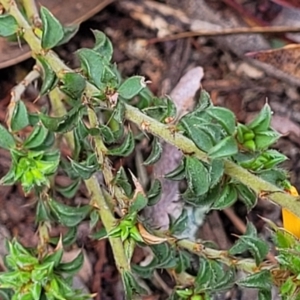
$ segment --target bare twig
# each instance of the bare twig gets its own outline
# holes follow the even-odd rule
[[[273,34],[292,33],[296,33],[300,32],[300,28],[296,27],[286,26],[258,26],[254,27],[243,27],[229,28],[213,30],[189,31],[170,35],[165,37],[159,38],[154,38],[149,40],[148,43],[151,44],[168,41],[180,39],[185,38],[196,37],[200,37],[200,36],[204,37],[219,36],[229,35],[246,34],[253,34],[257,33],[264,34]]]

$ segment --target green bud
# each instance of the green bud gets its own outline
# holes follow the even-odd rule
[[[244,143],[243,144],[244,147],[252,151],[255,151],[256,149],[256,145],[254,141],[253,140],[249,140]]]
[[[252,131],[250,132],[245,133],[243,137],[244,138],[244,142],[245,141],[253,140],[255,136],[255,135]]]

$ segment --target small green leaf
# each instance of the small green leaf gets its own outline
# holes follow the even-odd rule
[[[1,15],[0,16],[0,36],[5,37],[7,37],[17,33],[18,29],[18,24],[13,16],[12,16],[8,14],[3,14]]]
[[[49,221],[51,220],[50,213],[48,208],[43,200],[39,200],[37,204],[36,213],[36,222]]]
[[[220,107],[210,107],[212,108],[206,110],[206,112],[222,126],[227,133],[228,135],[232,135],[234,133],[235,129],[236,121],[235,116],[233,112],[226,108]]]
[[[231,255],[240,254],[246,251],[250,251],[255,260],[257,265],[259,265],[263,260],[267,254],[269,250],[268,245],[263,241],[257,237],[257,233],[255,227],[250,223],[247,224],[247,229],[245,235],[241,236],[240,237],[234,245],[230,248],[229,252]]]
[[[38,61],[41,65],[43,69],[43,82],[40,91],[40,95],[42,96],[50,92],[56,85],[58,81],[57,78],[56,74],[53,70],[52,68],[43,56],[39,55],[37,55],[37,59]]]
[[[74,197],[77,192],[79,187],[81,183],[81,180],[76,180],[68,186],[64,187],[57,187],[56,190],[64,196],[64,197],[69,199]]]
[[[83,77],[83,76],[77,73],[71,72],[69,72],[64,74],[63,78],[61,80],[62,84],[60,88],[64,93],[73,99],[78,100],[80,100],[81,97],[86,85],[86,81]]]
[[[78,176],[85,180],[89,179],[93,174],[97,171],[98,167],[97,165],[87,165],[87,162],[79,163],[74,160],[70,159],[72,169],[73,169]]]
[[[146,165],[150,165],[155,163],[160,159],[162,152],[162,146],[158,138],[154,137],[152,144],[152,149],[150,154],[146,160],[145,160],[143,164]]]
[[[120,156],[124,157],[129,155],[133,152],[135,145],[134,137],[132,132],[130,131],[126,136],[124,141],[121,146],[115,148],[108,151],[108,155],[116,156]]]
[[[223,209],[231,206],[236,202],[237,198],[237,191],[234,185],[230,184],[226,184],[221,193],[219,198],[214,203],[212,208],[215,209],[221,210]]]
[[[187,183],[190,190],[197,196],[199,196],[205,194],[209,189],[210,176],[208,170],[204,167],[203,163],[196,158],[191,156],[187,156],[185,162],[185,168]]]
[[[43,24],[43,30],[41,42],[42,48],[48,50],[48,49],[52,49],[54,47],[63,39],[64,35],[64,31],[63,27],[60,23],[53,15],[48,9],[42,6],[40,10],[41,19]]]
[[[42,114],[42,112],[39,116],[42,123],[48,130],[53,132],[57,131],[57,129],[60,123],[62,123],[65,119],[65,117],[64,116],[60,117],[53,117],[46,115],[48,114]]]
[[[152,183],[150,188],[148,192],[147,191],[148,204],[146,205],[150,206],[155,205],[160,199],[162,191],[162,185],[160,180],[156,179],[152,182]]]
[[[139,276],[146,279],[151,279],[153,275],[154,269],[154,267],[144,266],[139,265],[135,264],[132,264],[131,267],[132,270]]]
[[[257,201],[257,197],[254,191],[251,190],[251,189],[241,183],[236,185],[237,190],[239,195],[239,197],[246,206],[248,211],[249,211],[255,206]]]
[[[58,267],[58,269],[59,271],[67,274],[68,275],[72,275],[77,273],[81,268],[83,264],[84,260],[84,256],[82,251],[80,251],[76,258],[72,261],[67,263],[60,263]]]
[[[100,89],[104,88],[103,82],[102,82],[104,71],[104,66],[101,55],[95,51],[91,49],[81,48],[83,49],[78,50],[77,53],[81,63],[81,66],[85,73],[92,82],[93,83]]]
[[[35,125],[32,131],[25,141],[24,142],[23,146],[29,149],[33,149],[36,148],[40,146],[44,143],[46,139],[48,134],[48,130],[41,124],[36,124],[38,125]]]
[[[265,291],[267,290],[260,290],[258,296],[258,300],[272,300],[272,292],[271,290]]]
[[[71,24],[73,25],[65,26],[63,28],[64,35],[63,37],[59,42],[57,45],[58,46],[62,45],[70,41],[75,35],[78,32],[79,28],[79,24]]]
[[[95,44],[93,50],[97,51],[100,55],[104,57],[108,62],[111,60],[113,52],[113,47],[111,42],[106,35],[102,32],[98,30],[92,30],[93,33],[95,38]]]
[[[209,150],[208,154],[210,158],[214,159],[219,158],[229,157],[237,153],[238,152],[238,148],[237,144],[235,140],[232,136],[228,136],[219,142],[219,143]]]
[[[129,214],[131,214],[136,213],[140,211],[147,206],[148,200],[147,198],[140,193],[139,192],[131,205],[130,204],[129,210]]]
[[[108,237],[107,231],[104,227],[102,228],[98,231],[92,234],[92,238],[98,240],[100,240]]]
[[[117,172],[115,177],[112,183],[115,184],[119,185],[124,191],[127,197],[131,197],[130,196],[132,192],[132,188],[125,171],[123,167],[121,167]]]
[[[172,180],[177,180],[179,181],[184,179],[186,174],[185,173],[185,165],[183,160],[181,160],[180,164],[173,170],[163,176],[166,178]]]
[[[111,144],[117,141],[116,140],[116,139],[113,132],[110,127],[104,124],[99,124],[99,128],[100,134],[103,139],[103,141],[107,144]],[[99,133],[96,134],[99,135]]]
[[[209,93],[202,89],[201,88],[200,99],[199,97],[199,102],[196,107],[195,110],[196,112],[200,112],[205,110],[213,106],[213,104],[211,100],[210,95]]]
[[[144,89],[146,86],[145,78],[141,76],[133,76],[124,81],[118,89],[118,92],[120,96],[126,100],[130,100],[131,99],[140,93],[142,89]]]
[[[212,270],[211,270],[209,262],[208,263],[207,259],[201,258],[200,261],[200,265],[195,281],[195,291],[198,292],[199,292],[206,288],[209,284],[211,280],[212,276]]]
[[[267,102],[260,112],[251,122],[247,124],[247,127],[254,131],[255,133],[259,133],[265,131],[269,129],[271,120],[272,112],[270,107]]]
[[[52,199],[51,198],[48,202],[50,208],[54,215],[62,225],[69,227],[73,227],[79,224],[89,213],[91,209],[91,206],[87,205],[86,205],[79,207],[72,207],[56,201]]]
[[[11,120],[11,129],[14,131],[18,131],[26,127],[29,123],[28,115],[26,107],[23,101],[20,100],[16,102],[13,112]]]
[[[187,221],[188,216],[187,211],[188,210],[184,209],[178,218],[174,221],[170,222],[169,230],[171,234],[179,234],[183,232],[187,227],[188,219]]]
[[[272,287],[271,282],[271,275],[269,271],[265,270],[249,275],[245,278],[242,279],[237,282],[237,284],[243,287],[250,288],[256,288],[260,290],[266,291],[270,291]]]
[[[210,135],[204,130],[201,128],[204,126],[202,121],[200,124],[198,118],[191,116],[187,115],[181,119],[180,122],[183,126],[189,138],[190,137],[191,138],[198,148],[206,152],[207,152],[213,147],[214,143],[214,142]]]
[[[146,292],[136,281],[136,280],[132,274],[128,271],[124,271],[121,273],[122,281],[124,286],[125,292],[125,299],[134,299],[133,296],[136,295],[141,295],[146,294]]]
[[[278,133],[272,130],[268,130],[270,131],[261,131],[258,133],[256,133],[254,140],[256,147],[258,150],[262,150],[266,149],[273,144],[279,139],[281,135]]]
[[[224,172],[224,164],[223,160],[219,159],[214,159],[211,161],[210,172],[210,177],[211,179],[210,184],[210,188],[212,188],[216,186],[221,180],[223,176]]]
[[[16,146],[15,141],[13,137],[4,126],[0,124],[0,147],[5,149],[10,150]]]

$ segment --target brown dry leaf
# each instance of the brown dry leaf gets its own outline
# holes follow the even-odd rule
[[[299,138],[300,136],[300,129],[299,125],[288,118],[287,117],[279,116],[275,116],[272,116],[272,120],[271,124],[272,128],[273,128],[283,135],[293,134]]]
[[[246,53],[248,54],[246,55],[257,60],[264,63],[271,65],[276,68],[286,73],[295,77],[300,78],[300,45],[295,44],[291,44],[282,48],[273,50]]]
[[[154,245],[155,244],[160,244],[168,240],[166,239],[168,238],[164,238],[158,237],[149,233],[141,223],[137,223],[137,227],[142,237],[146,244]]]

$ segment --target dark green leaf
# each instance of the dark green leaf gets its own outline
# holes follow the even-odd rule
[[[54,47],[63,39],[64,35],[64,31],[63,27],[60,23],[53,15],[48,9],[42,6],[40,10],[41,19],[43,24],[43,28],[42,39],[41,44],[43,49],[51,49]]]
[[[69,199],[74,197],[77,192],[81,182],[81,180],[76,180],[68,186],[64,187],[59,187],[59,185],[56,189],[58,192],[62,194],[65,198],[69,198]]]
[[[41,65],[43,69],[43,83],[40,90],[40,94],[41,96],[45,95],[51,91],[56,85],[58,81],[55,73],[51,67],[48,62],[43,56],[37,55],[37,59]]]
[[[256,133],[261,133],[259,132],[265,131],[269,129],[271,120],[272,112],[270,107],[267,102],[260,112],[251,122],[247,124],[247,127],[251,129]]]
[[[120,156],[124,157],[129,155],[133,152],[135,145],[134,137],[132,132],[130,131],[129,131],[125,138],[125,139],[122,145],[113,149],[111,149],[108,151],[108,155],[116,156]]]
[[[123,271],[121,274],[122,279],[125,291],[125,299],[128,300],[134,299],[133,296],[137,294],[139,295],[146,294],[146,291],[137,283],[135,278],[134,277],[131,273],[127,271]]]
[[[214,145],[213,140],[209,134],[200,127],[204,125],[200,123],[199,123],[198,119],[194,117],[187,115],[181,119],[180,122],[183,126],[189,138],[190,137],[191,138],[198,148],[206,152],[208,152],[213,146]]]
[[[223,160],[218,159],[214,159],[211,161],[210,172],[210,179],[211,177],[210,184],[210,188],[212,188],[216,186],[221,180],[223,176],[224,172],[224,164]]]
[[[242,184],[237,184],[236,187],[238,191],[239,197],[246,206],[248,211],[252,209],[256,204],[257,200],[257,196],[256,196],[255,192],[246,186]]]
[[[85,73],[88,77],[99,89],[103,89],[104,87],[102,80],[104,71],[104,66],[101,55],[95,51],[90,49],[83,48],[77,51],[81,64],[81,65]]]
[[[58,270],[61,272],[65,273],[68,275],[72,275],[77,273],[81,268],[83,264],[84,258],[83,252],[81,251],[80,251],[76,258],[72,261],[67,263],[63,263],[59,264]]]
[[[237,199],[237,191],[234,185],[228,184],[226,184],[223,188],[219,198],[215,201],[212,208],[215,209],[221,210],[225,208],[229,207],[235,203]]]
[[[51,220],[49,209],[46,205],[44,201],[43,200],[39,200],[37,203],[36,214],[36,222],[49,221]]]
[[[211,100],[210,95],[209,93],[202,89],[201,90],[199,102],[197,105],[195,109],[195,111],[200,112],[198,111],[203,111],[213,106],[213,104]]]
[[[148,199],[140,193],[139,192],[131,205],[130,204],[129,210],[129,214],[133,214],[138,212],[140,211],[147,206]]]
[[[96,209],[92,211],[90,215],[90,221],[89,225],[90,229],[94,228],[98,222],[100,218],[98,210],[96,210]]]
[[[100,55],[104,57],[108,62],[111,60],[113,52],[113,47],[111,42],[104,33],[98,30],[92,30],[93,33],[95,38],[95,44],[93,50],[97,51]]]
[[[73,169],[78,176],[85,180],[89,179],[97,170],[98,169],[98,165],[87,165],[87,162],[79,163],[71,159],[70,160],[72,169]]]
[[[155,163],[160,159],[162,152],[162,146],[158,138],[154,137],[152,144],[152,149],[150,154],[146,160],[145,160],[143,164],[146,165],[154,164]]]
[[[209,286],[210,283],[212,278],[212,270],[211,270],[209,262],[205,259],[201,259],[200,261],[200,265],[199,270],[196,277],[195,282],[195,290],[197,293],[206,289],[208,285]]]
[[[60,264],[63,254],[63,249],[62,247],[58,249],[55,249],[53,253],[49,253],[43,260],[42,263],[43,265],[51,263],[53,263],[53,266],[56,267]],[[48,269],[51,268],[49,265]]]
[[[134,272],[139,276],[146,279],[151,279],[153,275],[154,269],[154,267],[144,266],[139,265],[135,264],[132,264],[131,267]]]
[[[64,116],[60,117],[53,117],[49,116],[46,114],[40,114],[39,116],[42,123],[48,130],[53,132],[57,131],[57,129],[60,123],[62,123],[65,119],[65,117]]]
[[[15,147],[15,141],[13,137],[4,126],[0,124],[0,147],[5,149],[10,150]]]
[[[83,76],[77,73],[71,72],[69,72],[64,74],[63,78],[61,79],[62,83],[62,84],[60,88],[64,93],[73,99],[78,100],[80,100],[81,97],[86,85],[86,81],[83,77]]]
[[[188,210],[184,209],[178,218],[174,221],[170,222],[169,230],[171,234],[179,234],[183,232],[187,227],[188,219],[187,221],[188,216],[187,211]]]
[[[175,271],[179,274],[185,271],[190,265],[191,258],[191,254],[186,251],[178,251],[177,263]]]
[[[258,300],[272,300],[272,292],[271,290],[265,291],[267,290],[260,290],[258,294]]]
[[[11,129],[14,131],[18,131],[26,127],[29,123],[28,115],[26,107],[23,101],[20,100],[16,102],[13,112],[11,120]]]
[[[233,155],[237,153],[238,152],[238,148],[237,144],[235,140],[232,136],[228,136],[222,140],[216,145],[212,148],[210,149],[208,153],[209,157],[213,159],[220,158],[228,157]]]
[[[14,17],[10,15],[6,14],[2,15],[0,15],[0,36],[5,37],[7,37],[17,33],[18,27],[18,25]]]
[[[256,133],[254,140],[256,147],[258,150],[262,150],[266,149],[273,144],[279,139],[281,135],[278,133],[272,130],[268,130],[270,131],[261,131],[258,133]]]
[[[270,291],[272,287],[271,282],[271,276],[269,271],[265,270],[263,270],[263,271],[249,275],[245,278],[242,279],[237,282],[237,284],[243,287],[250,288],[255,288],[259,289],[263,291]]]
[[[57,46],[62,45],[70,41],[75,35],[78,31],[79,27],[79,24],[71,24],[73,25],[65,26],[63,28],[64,35],[63,37],[59,42],[57,45]]]
[[[33,149],[36,148],[40,146],[44,143],[46,139],[48,134],[48,130],[41,124],[37,124],[33,129],[29,136],[27,138],[24,142],[23,146],[29,149]]]
[[[78,225],[89,213],[91,209],[90,205],[86,205],[79,207],[72,207],[56,201],[52,199],[51,198],[48,202],[50,208],[54,215],[62,225],[69,227],[72,227]]]
[[[116,175],[113,181],[113,184],[116,184],[120,186],[124,191],[127,197],[131,197],[130,196],[132,192],[132,188],[131,185],[128,180],[128,178],[125,171],[123,167],[121,167],[116,174]]]
[[[117,141],[116,140],[116,139],[113,132],[109,126],[102,124],[100,124],[99,127],[100,135],[102,136],[103,140],[106,144],[111,144]]]
[[[155,205],[160,199],[162,191],[162,185],[160,181],[161,180],[155,179],[152,183],[152,184],[149,191],[147,192],[148,204],[146,205],[150,206]]]
[[[220,107],[210,107],[212,108],[206,110],[206,112],[222,126],[229,136],[233,134],[235,130],[235,126],[236,122],[235,116],[233,112],[226,108]]]
[[[185,173],[185,164],[183,160],[181,160],[180,164],[173,170],[170,172],[164,175],[165,178],[172,180],[177,180],[179,181],[184,179],[186,174]]]
[[[98,231],[92,234],[92,238],[95,239],[100,240],[108,237],[107,231],[104,227],[102,228]]]
[[[191,156],[187,156],[185,162],[185,168],[187,183],[190,190],[197,196],[199,196],[205,194],[209,189],[210,177],[209,173],[205,167],[204,167],[203,163],[196,158]]]
[[[240,237],[240,239],[246,244],[248,245],[248,249],[254,258],[256,262],[257,265],[259,265],[265,258],[269,250],[269,248],[267,244],[263,241],[258,238],[256,238],[245,236]]]
[[[141,90],[145,88],[146,87],[145,78],[141,76],[133,76],[124,81],[118,89],[118,92],[120,96],[126,100],[130,100],[141,92]]]

